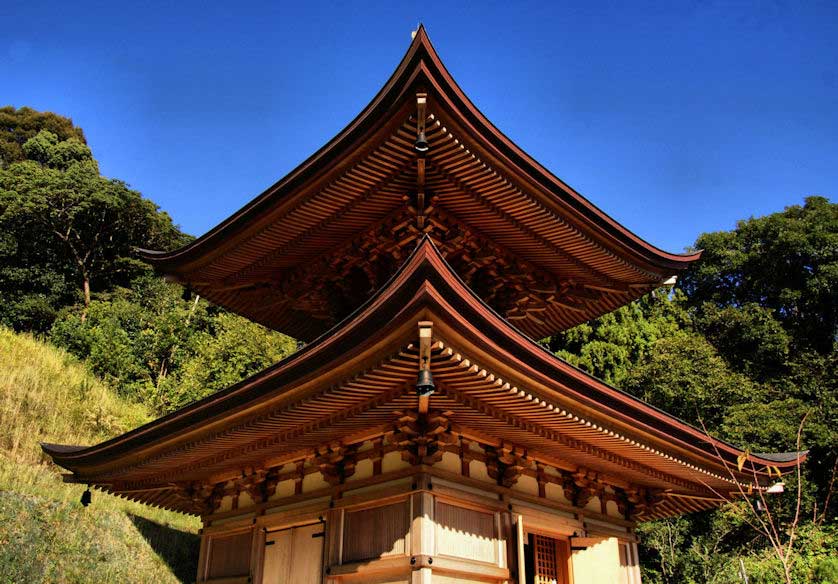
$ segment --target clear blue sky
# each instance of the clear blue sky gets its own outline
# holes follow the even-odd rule
[[[700,232],[732,228],[737,219],[774,212],[815,193],[838,199],[838,2],[675,3],[437,2],[323,3],[286,2],[42,2],[5,0],[0,41],[0,104],[25,105],[70,116],[85,132],[104,174],[124,180],[160,205],[188,232],[199,236],[280,178],[345,126],[385,82],[408,47],[411,31],[421,19],[448,69],[474,102],[499,128],[553,172],[639,235],[670,251],[682,251]]]

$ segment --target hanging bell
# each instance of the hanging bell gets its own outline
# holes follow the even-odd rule
[[[89,506],[92,500],[92,496],[89,488],[85,490],[81,496],[80,503],[85,507]]]
[[[435,386],[431,372],[429,369],[421,369],[418,374],[416,386],[417,395],[421,396],[433,394]]]
[[[421,131],[418,136],[417,140],[414,144],[414,148],[417,152],[422,153],[426,153],[429,149],[429,145],[424,131]]]

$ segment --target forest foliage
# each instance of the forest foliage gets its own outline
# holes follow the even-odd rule
[[[95,374],[113,386],[121,395],[145,404],[158,414],[166,413],[257,372],[295,350],[295,341],[199,300],[185,301],[179,286],[163,282],[137,257],[136,248],[171,249],[190,241],[158,206],[120,180],[103,177],[82,132],[69,119],[28,109],[0,108],[0,241],[0,324],[16,330],[40,333],[84,360]]]
[[[703,250],[703,258],[682,276],[673,292],[660,290],[614,312],[543,341],[552,350],[571,363],[716,436],[754,452],[795,452],[797,431],[805,416],[801,443],[810,453],[802,474],[803,521],[797,535],[798,556],[792,572],[796,581],[838,581],[838,532],[834,492],[838,441],[838,356],[836,349],[838,293],[838,206],[823,197],[807,197],[804,202],[768,216],[739,221],[734,230],[700,235],[694,247]],[[741,558],[751,584],[781,581],[779,564],[764,541],[747,524],[745,506],[733,504],[716,511],[645,524],[641,528],[644,582],[740,582]],[[772,502],[782,531],[792,526],[796,490],[795,479],[786,477],[786,493]]]
[[[814,195],[769,216],[741,220],[733,230],[702,234],[693,247],[704,250],[702,259],[680,278],[675,289],[662,289],[605,316],[542,341],[545,346],[570,363],[666,411],[753,452],[794,451],[799,423],[806,416],[801,443],[811,452],[802,473],[804,517],[799,532],[794,578],[800,582],[828,581],[837,570],[838,538],[834,472],[838,458],[838,204]],[[135,247],[171,249],[189,240],[156,205],[119,180],[102,177],[82,132],[68,119],[27,109],[1,108],[0,113],[0,325],[37,334],[81,359],[97,377],[113,387],[123,398],[163,414],[241,380],[294,351],[296,342],[198,299],[185,300],[179,287],[156,278],[134,253]],[[742,565],[753,583],[778,581],[778,565],[768,546],[747,527],[742,505],[732,504],[715,511],[642,525],[644,582],[739,582]],[[787,478],[787,493],[775,500],[778,521],[790,524],[795,480]]]

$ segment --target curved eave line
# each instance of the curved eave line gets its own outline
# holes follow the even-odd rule
[[[167,436],[176,431],[189,431],[213,417],[227,415],[273,389],[273,381],[295,367],[317,359],[320,353],[332,346],[338,345],[351,328],[352,323],[371,311],[396,281],[404,277],[413,259],[419,256],[420,245],[414,251],[378,292],[338,323],[298,351],[248,378],[128,432],[98,444],[87,447],[41,443],[42,450],[58,461],[77,461],[99,455],[132,441],[138,441],[137,447],[145,446],[150,440],[156,440],[160,435]],[[421,241],[433,244],[427,236]]]
[[[199,259],[202,253],[210,253],[217,240],[225,240],[236,235],[256,216],[268,210],[291,193],[292,190],[318,171],[327,158],[338,157],[343,153],[350,152],[357,139],[365,134],[380,117],[375,115],[380,110],[386,111],[398,98],[402,92],[395,89],[400,85],[399,80],[409,75],[410,65],[422,45],[417,34],[399,65],[388,80],[371,101],[346,127],[288,174],[233,214],[206,233],[183,247],[170,251],[138,250],[142,258],[163,270]]]
[[[420,243],[420,248],[428,250],[427,259],[439,266],[439,272],[458,284],[461,297],[466,298],[484,314],[490,317],[492,326],[500,331],[498,338],[509,340],[516,350],[522,349],[555,371],[561,372],[561,384],[572,390],[567,381],[576,380],[581,388],[597,390],[601,395],[616,398],[622,405],[634,411],[627,414],[614,408],[610,408],[615,417],[637,418],[639,413],[650,415],[668,427],[662,432],[675,439],[689,447],[695,452],[701,452],[705,455],[716,456],[715,449],[729,456],[728,462],[745,452],[732,444],[708,435],[700,429],[638,398],[595,377],[563,360],[523,333],[489,306],[467,286],[439,252],[427,235]],[[749,454],[748,461],[765,466],[792,467],[806,459],[807,451],[797,458],[792,458],[782,455],[776,456],[777,460],[757,454]],[[597,400],[589,400],[582,392],[576,392],[579,403],[592,402],[587,405],[602,406]],[[681,433],[692,437],[696,443],[690,443],[673,437]],[[465,318],[460,321],[472,325],[472,319]],[[412,255],[406,263],[411,263]]]
[[[620,224],[537,162],[495,127],[469,99],[448,72],[432,45],[422,26],[396,70],[373,99],[350,124],[305,161],[287,175],[210,231],[181,248],[171,251],[138,250],[141,257],[164,272],[182,271],[192,263],[203,264],[219,253],[220,244],[234,238],[262,214],[269,211],[328,164],[329,160],[335,160],[352,151],[354,145],[375,126],[381,123],[382,114],[404,97],[404,90],[414,83],[421,83],[423,75],[433,79],[443,93],[483,139],[524,173],[534,178],[551,195],[553,205],[563,209],[571,209],[602,237],[618,244],[626,251],[657,267],[663,272],[682,270],[700,257],[701,251],[683,255],[664,251],[641,238]]]
[[[583,215],[610,235],[615,237],[627,248],[644,256],[655,263],[665,263],[672,269],[681,270],[700,258],[702,251],[683,254],[679,254],[666,251],[648,242],[622,225],[539,163],[510,139],[490,121],[468,97],[448,71],[430,42],[424,29],[420,29],[417,38],[422,37],[424,47],[439,76],[448,87],[441,87],[441,93],[447,96],[456,98],[454,105],[459,112],[466,114],[478,134],[485,138],[503,153],[525,173],[536,178],[541,178],[541,182],[551,193],[560,206],[564,201],[557,192],[567,195],[575,210]]]
[[[383,310],[388,312],[387,327],[377,325],[378,337],[402,325],[394,322],[417,302],[427,302],[428,277],[432,276],[454,293],[456,298],[472,315],[452,320],[483,321],[498,332],[492,337],[503,341],[504,346],[498,345],[501,351],[511,351],[526,366],[572,392],[565,397],[626,423],[643,423],[647,431],[665,443],[676,443],[699,459],[716,459],[716,448],[730,462],[743,452],[729,443],[709,437],[700,430],[616,388],[612,387],[563,361],[527,337],[502,318],[466,287],[440,254],[427,235],[387,284],[367,302],[335,327],[304,348],[257,375],[141,427],[97,445],[85,448],[43,444],[42,449],[63,467],[76,469],[129,455],[143,448],[165,444],[175,435],[193,432],[248,408],[261,398],[271,399],[283,393],[285,387],[310,373],[312,363],[324,368],[343,356],[349,357],[347,347],[358,350],[359,338],[371,342],[368,327],[373,322],[380,323]],[[773,460],[752,454],[748,459],[755,465],[791,468],[804,459],[805,455],[789,460]],[[652,426],[641,420],[654,420]]]

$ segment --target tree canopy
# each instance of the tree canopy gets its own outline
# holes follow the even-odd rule
[[[0,321],[17,329],[45,330],[61,307],[80,298],[85,307],[90,306],[92,290],[107,290],[117,285],[124,285],[150,269],[135,257],[134,249],[139,246],[167,249],[185,241],[185,237],[156,205],[121,181],[101,176],[96,162],[88,146],[73,131],[65,140],[48,130],[42,129],[23,143],[20,149],[23,159],[0,169],[0,298]]]
[[[836,574],[838,567],[827,560],[837,552],[835,474],[838,457],[838,361],[836,346],[836,311],[838,307],[838,206],[822,197],[808,197],[804,203],[767,216],[740,221],[732,231],[701,234],[694,245],[705,253],[681,278],[675,291],[658,291],[612,313],[542,341],[562,358],[674,415],[753,452],[790,451],[796,449],[796,434],[804,416],[803,444],[811,453],[803,471],[803,505],[808,511],[799,533],[801,554],[792,570],[796,581],[807,582],[818,574]],[[735,505],[716,511],[645,524],[640,528],[644,582],[740,582],[738,558],[742,558],[751,582],[779,582],[780,574],[777,560],[743,520],[744,509]],[[782,529],[789,527],[792,515],[792,487],[775,508]]]
[[[62,142],[72,138],[82,144],[87,144],[82,130],[74,125],[71,119],[51,112],[39,112],[28,107],[15,108],[11,106],[0,107],[0,168],[26,159],[23,146],[26,142],[44,130],[53,134]]]
[[[189,240],[154,203],[119,179],[103,177],[82,132],[70,119],[52,113],[6,107],[0,110],[0,149],[4,156],[0,171],[0,323],[15,329],[40,333],[84,360],[88,367],[125,397],[145,404],[163,414],[236,382],[276,362],[297,348],[292,340],[200,300],[186,301],[179,285],[162,282],[136,255],[135,248],[174,249]]]
[[[832,352],[838,332],[838,206],[824,197],[811,196],[805,199],[804,205],[789,206],[781,213],[740,221],[733,231],[701,234],[694,247],[704,250],[702,261],[681,278],[679,284],[692,306],[698,307],[707,301],[719,307],[741,307],[752,304],[769,309],[790,335],[795,347],[801,350],[812,348],[822,353]]]

